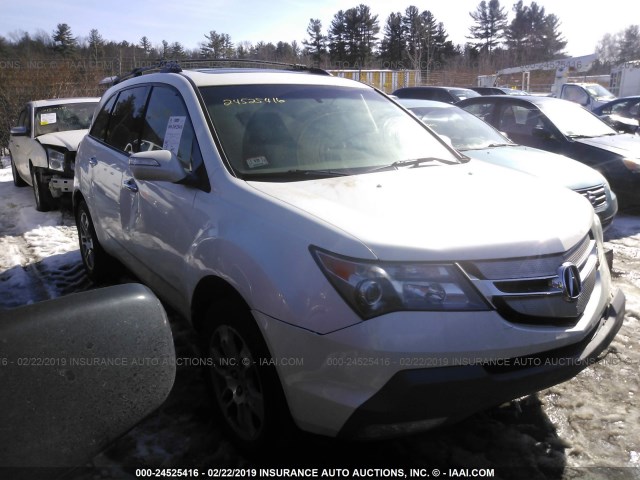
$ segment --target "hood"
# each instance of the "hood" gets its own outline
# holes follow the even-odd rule
[[[72,130],[59,132],[55,132],[42,135],[35,138],[43,145],[48,145],[62,147],[70,151],[77,151],[78,146],[83,137],[88,133],[88,129],[83,129],[81,130]]]
[[[617,135],[612,135],[588,138],[577,138],[572,140],[590,146],[606,150],[624,157],[635,158],[640,158],[640,136],[633,134],[615,134]]]
[[[463,151],[466,155],[476,159],[517,170],[574,190],[587,188],[605,184],[605,178],[596,170],[577,161],[564,156],[525,146],[501,146],[491,148],[475,150],[469,150]]]
[[[462,165],[413,168],[359,175],[288,183],[248,182],[254,188],[294,207],[312,216],[337,228],[366,245],[376,257],[382,260],[455,261],[540,255],[565,251],[582,239],[593,225],[593,208],[583,197],[571,191],[509,169],[472,160]],[[332,250],[335,245],[315,245]],[[300,228],[305,228],[301,219]]]

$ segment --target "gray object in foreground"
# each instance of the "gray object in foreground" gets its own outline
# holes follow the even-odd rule
[[[175,379],[175,352],[171,332],[163,306],[149,289],[139,284],[126,284],[90,291],[0,312],[0,419],[0,467],[20,467],[57,468],[81,465],[157,408],[168,396]]]

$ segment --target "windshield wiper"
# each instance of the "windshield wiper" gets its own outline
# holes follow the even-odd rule
[[[438,162],[448,164],[456,164],[459,162],[453,162],[435,157],[424,157],[420,158],[396,161],[388,166],[397,168],[404,167],[416,168],[420,167],[424,163],[429,163]]]
[[[330,176],[347,176],[348,174],[344,172],[335,170],[327,169],[293,169],[286,172],[288,174],[307,176],[327,177]]]

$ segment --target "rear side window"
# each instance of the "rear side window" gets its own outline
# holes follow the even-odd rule
[[[104,105],[98,113],[89,133],[89,135],[95,138],[100,140],[104,140],[106,135],[107,130],[109,123],[110,114],[116,99],[118,95],[113,95]]]
[[[144,112],[149,91],[149,87],[144,86],[142,87],[134,87],[123,91],[119,94],[110,116],[105,139],[108,144],[119,150],[129,153],[134,153],[140,151],[140,141],[139,137],[144,121]]]

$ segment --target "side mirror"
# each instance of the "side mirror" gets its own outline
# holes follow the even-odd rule
[[[17,126],[15,127],[11,127],[10,131],[10,135],[13,136],[27,136],[29,133],[27,127],[23,126]]]
[[[175,154],[168,150],[151,150],[132,154],[129,158],[129,166],[135,179],[140,180],[165,181],[175,183],[183,180],[188,176]]]
[[[173,386],[176,370],[175,352],[171,330],[161,303],[149,289],[139,284],[126,284],[88,291],[0,312],[0,385],[4,393],[0,397],[0,467],[20,467],[39,468],[44,478],[58,478],[61,469],[82,465],[135,425],[164,402]],[[51,469],[51,474],[41,471]]]

